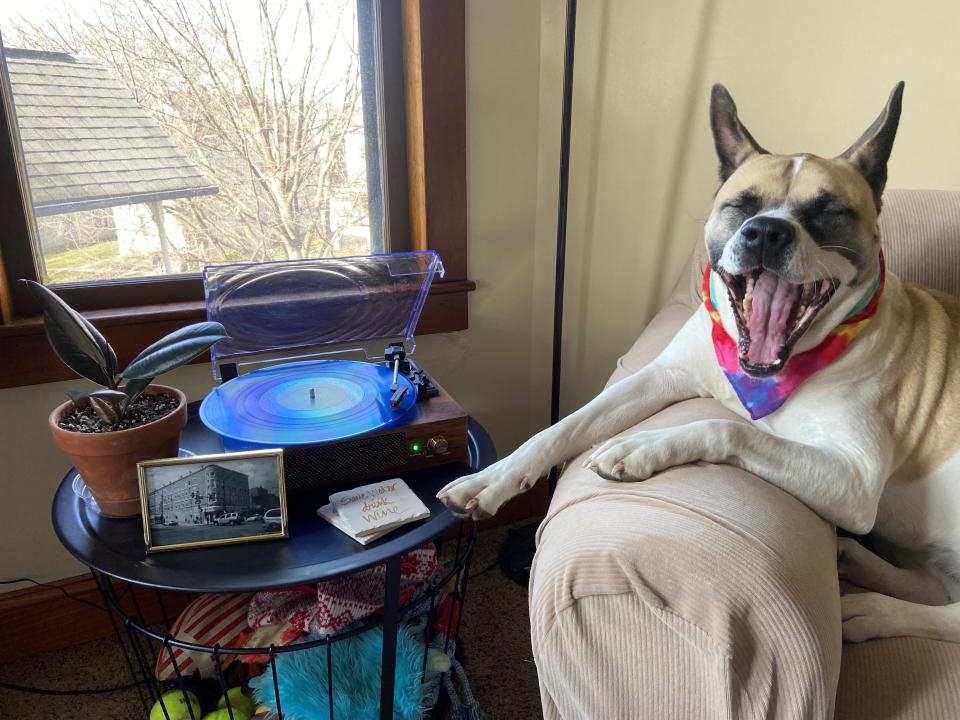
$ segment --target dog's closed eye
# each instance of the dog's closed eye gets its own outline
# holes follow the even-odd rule
[[[856,213],[855,210],[844,203],[836,196],[828,192],[821,192],[818,196],[811,201],[800,207],[798,216],[804,219],[814,219],[819,216],[840,217],[848,216],[855,217]]]
[[[752,215],[757,213],[761,209],[763,202],[759,195],[750,191],[745,191],[721,204],[721,210],[732,209],[748,215]]]
[[[824,215],[837,217],[844,216],[855,216],[856,214],[853,209],[841,204],[831,204],[824,208],[821,212]]]

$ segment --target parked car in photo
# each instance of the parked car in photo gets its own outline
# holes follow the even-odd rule
[[[249,516],[245,520],[245,522],[252,522],[263,521],[263,515],[259,514],[254,514]]]
[[[179,524],[177,520],[171,520],[166,523],[167,526],[178,526]]]
[[[215,523],[220,526],[227,525],[237,525],[243,522],[238,512],[233,512],[231,513],[225,513],[215,519]]]
[[[269,510],[264,514],[263,519],[265,525],[265,529],[269,531],[277,531],[281,530],[282,520],[281,510],[278,508]]]

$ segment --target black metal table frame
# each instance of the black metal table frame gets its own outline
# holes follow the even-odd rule
[[[146,622],[132,583],[124,584],[137,617],[132,617],[122,606],[122,599],[108,575],[93,569],[91,571],[108,611],[114,633],[135,684],[146,715],[150,714],[150,705],[159,701],[165,720],[171,719],[150,669],[150,660],[141,643],[142,636],[155,665],[158,657],[151,640],[158,644],[170,657],[179,687],[186,693],[181,672],[173,652],[174,648],[212,654],[222,693],[226,697],[228,690],[220,658],[224,655],[269,655],[278,720],[284,719],[276,668],[276,655],[326,646],[329,719],[335,720],[334,701],[333,647],[336,643],[382,625],[383,629],[379,715],[382,720],[393,719],[397,640],[400,623],[429,601],[421,673],[426,674],[428,652],[433,641],[438,609],[449,581],[455,579],[449,596],[460,604],[450,603],[442,651],[448,654],[452,640],[454,647],[459,643],[459,634],[477,529],[472,522],[464,543],[464,522],[459,522],[452,567],[400,608],[401,555],[386,560],[384,607],[382,622],[375,615],[338,633],[314,640],[281,646],[247,647],[206,646],[177,639],[170,634],[171,624],[159,589],[154,589],[165,628],[164,635],[152,630]],[[200,720],[190,703],[186,702],[190,720]],[[442,553],[443,537],[436,537],[438,563]],[[232,708],[227,705],[229,719],[235,720]],[[126,643],[121,628],[126,631]]]
[[[307,534],[296,539],[292,533],[285,548],[298,545],[301,562],[305,553],[311,560],[298,564],[282,553],[296,554],[292,548],[277,551],[285,542],[244,544],[205,550],[190,556],[191,563],[173,560],[179,553],[145,556],[133,546],[142,547],[141,522],[109,520],[90,510],[71,488],[75,472],[66,475],[54,499],[53,526],[64,546],[91,570],[146,714],[165,692],[149,667],[161,652],[171,656],[177,684],[186,693],[173,649],[212,654],[220,690],[226,695],[227,686],[221,661],[224,655],[263,655],[270,658],[278,720],[282,720],[282,699],[277,678],[276,656],[326,646],[329,717],[334,720],[334,676],[332,660],[336,643],[382,625],[380,719],[393,720],[398,633],[402,621],[425,609],[424,670],[431,643],[438,641],[433,632],[445,590],[453,579],[449,595],[453,598],[445,628],[443,651],[458,643],[471,559],[476,540],[476,525],[468,521],[458,521],[431,494],[461,473],[474,472],[496,459],[496,449],[483,427],[470,418],[467,463],[422,470],[406,477],[431,509],[431,518],[401,529],[364,549],[315,516],[316,497],[302,503],[305,514],[300,519]],[[162,590],[184,591],[190,601],[195,593],[245,592],[313,584],[384,565],[384,605],[382,619],[375,615],[336,634],[284,646],[255,648],[206,646],[174,638]],[[401,563],[403,554],[434,541],[437,550],[438,568],[442,562],[443,536],[457,532],[451,566],[420,589],[419,594],[400,607]],[[217,584],[206,581],[213,563],[234,560],[231,549],[248,548],[260,565],[237,577],[219,575]],[[201,453],[217,452],[212,435],[198,422],[195,403],[181,442]],[[155,593],[163,623],[163,632],[148,627],[134,587],[151,588]],[[193,707],[187,703],[191,720],[201,720],[194,716]],[[161,701],[164,719],[171,716]],[[231,720],[236,720],[232,708],[227,708]],[[128,598],[130,611],[124,609],[124,599]],[[439,688],[443,675],[435,676]],[[274,563],[288,563],[277,570]]]

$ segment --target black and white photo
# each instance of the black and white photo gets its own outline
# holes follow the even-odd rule
[[[287,520],[283,476],[282,452],[278,450],[260,450],[248,452],[175,458],[138,463],[145,539],[148,552],[287,537]]]

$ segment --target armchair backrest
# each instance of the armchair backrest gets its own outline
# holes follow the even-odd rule
[[[884,192],[880,221],[881,235],[888,267],[905,282],[913,282],[960,297],[960,192],[936,190],[890,190]]]

